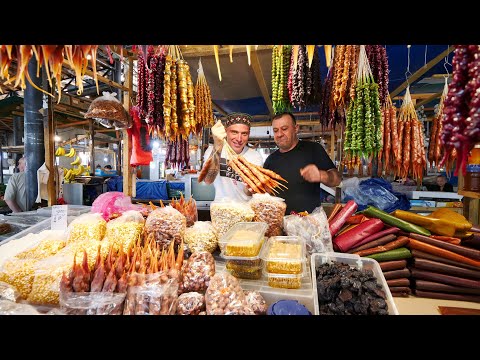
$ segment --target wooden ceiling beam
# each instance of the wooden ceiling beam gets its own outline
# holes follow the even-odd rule
[[[398,87],[390,94],[391,99],[394,99],[398,94],[416,81],[429,70],[448,55],[452,51],[454,50],[454,46],[449,46],[447,49],[430,61],[424,66],[419,69],[414,73],[404,82]]]
[[[264,75],[261,68],[260,62],[257,55],[257,51],[251,51],[251,63],[257,83],[259,87],[270,114],[272,117],[274,113],[272,102],[265,79]]]
[[[410,94],[412,99],[426,99],[431,97],[437,94],[438,93],[412,93]],[[405,95],[399,95],[392,99],[393,100],[403,100],[404,96]]]
[[[443,91],[436,93],[431,95],[431,96],[420,101],[416,103],[415,108],[416,109],[423,105],[428,103],[435,99],[440,98],[442,95]]]
[[[213,45],[181,45],[180,48],[183,58],[195,58],[209,56],[214,56]],[[235,54],[242,53],[246,53],[246,45],[233,45],[232,53]],[[219,55],[226,55],[230,54],[230,45],[219,45],[219,49],[218,51]],[[271,45],[258,45],[257,51],[271,50],[273,46]],[[252,45],[252,50],[255,50],[255,45]]]

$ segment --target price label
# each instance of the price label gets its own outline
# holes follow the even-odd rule
[[[51,230],[61,230],[65,231],[67,228],[67,221],[68,205],[54,205],[52,207],[51,226]]]

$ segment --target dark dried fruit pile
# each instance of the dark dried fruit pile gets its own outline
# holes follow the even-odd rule
[[[353,268],[346,264],[342,263],[334,263],[332,264],[323,264],[317,268],[317,289],[320,315],[388,315],[388,306],[385,300],[386,297],[381,285],[377,283],[377,281],[371,270],[360,270]]]

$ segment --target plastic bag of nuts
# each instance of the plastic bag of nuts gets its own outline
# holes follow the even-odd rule
[[[183,285],[183,292],[205,292],[209,285],[211,279],[215,273],[215,261],[211,253],[206,251],[195,252],[190,256],[182,273]]]
[[[205,300],[204,295],[197,292],[188,292],[190,293],[185,293],[179,296],[178,299],[177,311],[176,314],[179,315],[197,315],[201,312],[205,310]]]
[[[116,130],[129,128],[132,126],[132,122],[121,102],[115,97],[116,93],[102,92],[103,95],[97,98],[91,103],[87,112],[84,118],[92,118],[99,122],[103,126],[110,128],[114,126]]]
[[[145,231],[147,239],[151,236],[153,236],[156,242],[166,250],[171,241],[175,241],[175,245],[179,245],[185,233],[186,225],[186,218],[177,210],[169,206],[158,208],[150,213],[145,223]]]
[[[310,255],[317,252],[333,252],[333,247],[331,235],[326,214],[322,206],[319,206],[312,211],[312,213],[306,216],[290,215],[285,216],[283,222],[285,232],[289,236],[299,236],[305,240],[307,253]]]
[[[178,297],[178,274],[172,277],[170,272],[161,271],[150,274],[146,274],[134,273],[130,274],[128,282],[129,284],[125,301],[124,310],[123,315],[173,315],[176,313]],[[131,285],[133,283],[136,285]]]
[[[254,291],[244,290],[244,293],[246,297],[246,300],[248,304],[252,309],[255,313],[257,315],[264,315],[267,313],[268,307],[267,303],[263,297],[258,291]]]
[[[234,201],[228,198],[224,198],[219,201],[212,202],[210,209],[211,218],[213,226],[216,229],[218,240],[235,224],[239,222],[250,222],[254,219],[255,214],[251,207],[247,203],[243,202]]]
[[[286,205],[284,199],[272,196],[266,193],[264,194],[254,194],[249,202],[249,204],[255,213],[254,222],[264,222],[268,224],[268,228],[265,234],[266,237],[283,235],[283,219],[286,209]]]
[[[225,272],[221,272],[214,275],[206,292],[205,296],[207,315],[254,315],[254,312],[247,303],[245,294],[241,288],[237,279],[233,276]]]
[[[198,251],[207,251],[211,253],[214,252],[217,247],[217,236],[215,231],[210,221],[196,221],[193,226],[186,229],[184,237],[184,241],[188,246],[191,252]]]

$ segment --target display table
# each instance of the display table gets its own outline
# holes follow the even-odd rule
[[[444,300],[440,299],[420,298],[413,296],[409,296],[408,298],[394,297],[394,301],[396,305],[400,315],[440,315],[438,308],[438,306],[458,307],[476,309],[480,309],[480,303],[462,301]]]

